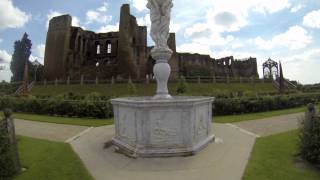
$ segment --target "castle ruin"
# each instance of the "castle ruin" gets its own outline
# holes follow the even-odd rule
[[[94,80],[97,76],[99,79],[122,78],[145,79],[146,75],[152,75],[152,69],[155,61],[151,58],[150,51],[152,47],[148,47],[147,42],[147,27],[138,25],[135,17],[130,12],[130,8],[128,4],[124,4],[121,8],[119,28],[118,32],[97,33],[72,26],[72,19],[70,15],[64,15],[52,18],[50,21],[47,36],[44,62],[45,70],[45,78],[50,81],[57,79],[64,79],[79,80],[81,76],[89,80]],[[207,55],[184,53],[180,53],[176,51],[176,45],[175,34],[171,32],[168,42],[169,47],[173,50],[173,54],[169,62],[172,70],[170,79],[174,79],[180,75],[188,76],[194,76],[239,77],[258,77],[256,58],[250,58],[242,60],[237,60],[232,57],[227,57],[220,59],[214,59]]]

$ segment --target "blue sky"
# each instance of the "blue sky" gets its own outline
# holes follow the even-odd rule
[[[314,0],[211,0],[173,0],[171,31],[176,32],[177,42],[177,51],[210,54],[212,58],[217,58],[232,55],[239,59],[250,57],[257,57],[259,73],[262,77],[262,63],[270,57],[277,61],[282,60],[285,77],[305,84],[310,83],[320,83],[320,0]],[[86,29],[101,32],[113,31],[118,29],[120,8],[123,3],[130,3],[132,14],[136,16],[140,25],[150,26],[149,11],[145,7],[147,0],[27,0],[0,0],[0,64],[8,67],[0,72],[0,80],[9,80],[11,75],[8,65],[11,59],[14,41],[20,39],[24,32],[28,33],[33,43],[32,55],[31,59],[37,59],[43,61],[48,19],[61,14],[70,14],[73,18],[73,25],[82,27]]]

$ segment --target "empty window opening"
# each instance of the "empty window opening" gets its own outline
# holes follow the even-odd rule
[[[95,42],[96,48],[96,54],[100,55],[99,54],[101,53],[101,49],[100,42],[98,41]]]
[[[107,53],[110,54],[112,53],[112,45],[110,41],[107,41]]]
[[[96,51],[97,49],[96,53],[99,54],[100,54],[100,45],[97,45],[97,47]]]

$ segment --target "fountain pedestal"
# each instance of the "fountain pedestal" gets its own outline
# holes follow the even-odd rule
[[[209,97],[174,97],[170,99],[164,99],[156,100],[151,97],[132,97],[130,98],[125,98],[113,99],[112,102],[114,108],[115,122],[115,136],[112,141],[114,145],[118,147],[122,153],[132,157],[158,157],[181,156],[193,155],[210,143],[215,137],[211,134],[212,110],[212,106],[213,98]]]
[[[209,97],[173,97],[169,94],[167,85],[171,70],[168,61],[173,53],[167,44],[169,36],[170,15],[173,5],[171,0],[148,0],[147,6],[150,10],[151,30],[151,36],[155,43],[155,47],[151,50],[151,54],[156,63],[153,70],[157,83],[157,90],[155,96],[151,97],[137,97],[113,99],[112,101],[115,119],[115,136],[112,141],[113,145],[117,146],[120,151],[127,155],[135,157],[156,157],[179,156],[193,155],[204,147],[215,138],[211,133],[212,111],[212,103],[215,98]]]

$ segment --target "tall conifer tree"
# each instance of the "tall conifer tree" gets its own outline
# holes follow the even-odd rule
[[[28,34],[26,33],[25,32],[21,40],[16,41],[14,45],[14,52],[12,56],[12,60],[10,66],[11,71],[13,75],[11,79],[12,82],[22,81],[23,79],[25,63],[29,63],[29,58],[31,54],[31,49],[32,45],[31,41],[28,37]]]

